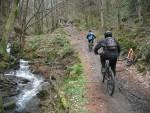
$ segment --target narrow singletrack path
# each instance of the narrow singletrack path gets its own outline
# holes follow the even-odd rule
[[[116,79],[116,89],[114,94],[115,95],[111,97],[105,92],[105,87],[101,81],[102,77],[100,70],[100,60],[99,56],[94,55],[94,53],[88,51],[88,44],[85,35],[81,34],[75,27],[66,27],[65,30],[69,35],[69,39],[74,48],[79,54],[79,56],[82,62],[85,72],[85,76],[87,79],[86,86],[87,90],[86,95],[85,95],[88,101],[87,105],[86,106],[90,113],[150,113],[150,92],[149,88],[147,89],[142,89],[143,87],[139,85],[141,84],[136,83],[132,77],[130,77],[128,73],[120,61],[119,65],[118,63],[118,71]]]

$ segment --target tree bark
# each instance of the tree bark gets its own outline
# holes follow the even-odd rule
[[[103,0],[100,0],[101,8],[101,15],[100,13],[101,17],[101,26],[103,30],[104,28],[104,4]]]
[[[1,54],[6,53],[6,49],[9,35],[10,32],[13,28],[14,22],[17,15],[18,7],[19,0],[13,0],[13,3],[11,12],[8,19],[4,28],[4,33],[3,31],[2,39],[0,43],[0,49],[1,47],[0,53],[3,53]]]
[[[142,12],[142,9],[141,0],[137,0],[138,4],[138,10],[137,8],[138,12],[138,18],[142,25],[143,21]]]

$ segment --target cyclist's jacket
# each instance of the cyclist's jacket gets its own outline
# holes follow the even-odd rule
[[[116,39],[112,37],[108,37],[103,40],[99,41],[97,45],[95,46],[94,50],[95,54],[98,54],[98,51],[102,46],[103,50],[103,54],[107,56],[118,56],[119,55],[121,50],[120,47],[119,43],[115,40]]]
[[[90,41],[95,39],[97,37],[91,32],[89,32],[86,38]]]

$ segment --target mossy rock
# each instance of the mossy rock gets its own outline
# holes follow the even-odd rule
[[[12,45],[11,49],[11,53],[14,57],[15,56],[19,53],[21,49],[19,44],[17,43],[19,42],[14,42]]]
[[[45,99],[48,95],[49,97],[49,93],[48,90],[44,90],[40,91],[37,95],[40,99]]]
[[[9,67],[9,64],[7,62],[3,61],[1,61],[0,64],[0,71],[3,71]]]
[[[14,109],[16,106],[16,101],[13,100],[4,104],[4,109],[9,110]]]

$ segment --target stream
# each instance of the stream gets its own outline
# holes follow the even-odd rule
[[[43,79],[43,78],[38,75],[36,75],[32,74],[32,73],[29,68],[29,62],[22,59],[20,61],[19,69],[15,71],[12,71],[4,75],[11,76],[13,76],[18,78],[21,80],[17,81],[19,92],[19,96],[18,94],[15,98],[16,102],[16,109],[12,112],[8,112],[11,113],[26,113],[25,111],[32,113],[29,109],[31,109],[30,107],[28,110],[28,106],[31,105],[32,105],[32,109],[33,108],[37,105],[38,101],[38,99],[35,99],[37,94],[41,89],[42,84],[44,80]],[[31,103],[35,101],[36,101],[36,103]]]

